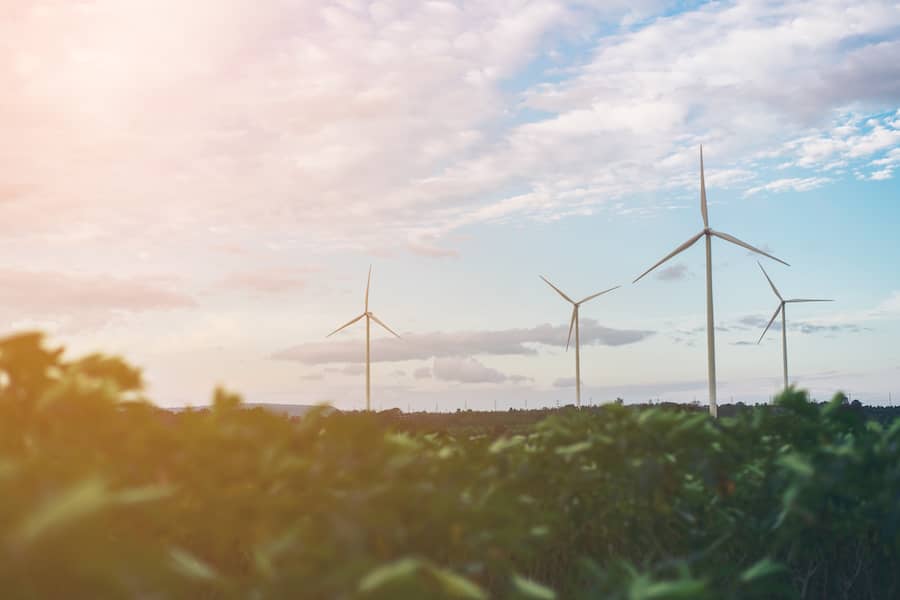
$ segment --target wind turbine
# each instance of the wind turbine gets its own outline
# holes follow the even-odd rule
[[[621,286],[616,286],[589,296],[577,302],[573,300],[542,275],[541,279],[557,292],[561,296],[573,306],[572,316],[570,322],[570,327],[567,340],[566,351],[571,340],[573,328],[575,332],[575,352],[576,374],[576,397],[577,407],[580,408],[581,404],[580,352],[579,321],[579,309],[580,305],[592,299],[616,289]]]
[[[758,340],[758,345],[762,340],[766,333],[780,312],[782,317],[782,340],[783,362],[784,388],[788,388],[788,369],[787,356],[786,333],[786,303],[793,303],[822,302],[831,302],[831,299],[784,299],[761,264],[757,263],[765,276],[773,291],[779,300],[779,304],[775,312]]]
[[[398,338],[401,337],[392,330],[384,323],[376,317],[373,313],[369,311],[369,291],[371,279],[372,268],[370,264],[365,295],[365,309],[363,313],[335,330],[325,337],[329,337],[357,322],[363,318],[366,318],[366,411],[370,411],[371,388],[370,383],[370,329],[371,321],[373,321]]]
[[[708,357],[708,377],[710,412],[713,417],[717,417],[716,382],[715,352],[712,276],[711,240],[714,236],[789,266],[786,262],[744,242],[729,234],[712,230],[709,226],[702,149],[702,144],[700,150],[700,189],[701,211],[704,227],[699,233],[689,239],[643,273],[632,282],[635,283],[662,264],[693,245],[701,238],[705,238],[706,256],[707,343]]]

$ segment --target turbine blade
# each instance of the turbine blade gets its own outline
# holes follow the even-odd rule
[[[759,266],[769,283],[775,294],[780,300],[784,300],[776,287],[759,261],[757,261]]]
[[[784,302],[791,303],[796,303],[817,302],[833,302],[833,299],[791,299]]]
[[[631,283],[635,283],[659,266],[678,254],[691,246],[695,243],[705,234],[702,231],[686,241],[665,257],[648,269]]]
[[[784,303],[781,302],[764,330],[758,341],[758,345],[762,340],[766,333],[779,314],[783,307]]]
[[[578,302],[579,305],[588,301],[592,299],[607,293],[622,286],[615,286],[608,289],[594,294],[587,297]]]
[[[371,281],[372,266],[371,264],[368,273],[366,290],[365,297],[365,311],[368,312],[369,298],[370,281]]]
[[[740,240],[732,235],[721,232],[710,230],[711,234],[725,240],[767,257],[790,267],[788,263],[749,244]]]
[[[542,275],[540,275],[541,280],[542,279],[551,287],[565,299],[569,302],[574,304],[575,302],[558,288],[548,280]]]
[[[373,314],[369,312],[369,317],[385,329],[399,339],[401,337]]]
[[[570,344],[572,332],[574,327],[577,308],[576,304],[573,308],[568,335],[566,347],[566,352]]]
[[[329,337],[340,331],[345,328],[350,326],[364,317],[365,317],[366,313],[363,313],[330,333],[325,337]]]
[[[707,202],[705,186],[705,182],[703,158],[703,154],[702,145],[700,147],[701,178],[700,186],[701,188],[701,211],[704,224],[704,228],[709,228],[708,217]]]

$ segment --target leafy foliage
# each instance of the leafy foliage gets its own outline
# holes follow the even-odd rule
[[[243,408],[239,397],[217,389],[211,409],[169,414],[142,399],[140,372],[118,359],[99,355],[66,362],[61,351],[46,349],[38,333],[0,339],[0,568],[5,597],[338,598],[610,598],[614,599],[900,597],[900,421],[880,425],[837,396],[829,405],[812,405],[803,391],[788,389],[773,406],[742,411],[735,417],[713,421],[702,414],[658,408],[639,410],[614,404],[597,411],[561,411],[533,425],[504,433],[412,431],[381,415],[315,413],[295,421],[258,409]]]

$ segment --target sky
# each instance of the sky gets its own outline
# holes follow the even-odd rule
[[[790,378],[821,401],[841,389],[869,404],[900,400],[900,242],[900,3],[875,1],[725,2],[494,0],[489,2],[398,0],[20,0],[0,3],[0,278],[0,334],[40,329],[73,357],[91,352],[115,354],[142,368],[151,398],[165,406],[206,404],[219,384],[254,402],[319,403],[355,410],[364,404],[364,323],[326,339],[329,332],[362,312],[367,271],[373,265],[370,309],[403,339],[373,327],[372,407],[428,410],[532,408],[574,402],[574,354],[565,348],[570,307],[537,277],[542,274],[574,298],[622,285],[580,308],[584,402],[706,401],[705,257],[700,243],[634,285],[631,280],[703,227],[699,207],[699,146],[703,144],[710,224],[790,263],[760,259],[785,297],[834,298],[834,303],[791,305],[787,311]],[[712,247],[719,401],[765,402],[781,385],[780,327],[756,343],[778,303],[750,252],[717,239]]]

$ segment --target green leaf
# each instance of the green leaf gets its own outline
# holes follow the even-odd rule
[[[429,570],[439,584],[442,589],[449,597],[470,600],[487,600],[488,596],[486,592],[476,584],[467,579],[448,570],[435,567],[431,567]]]
[[[403,558],[393,562],[377,567],[371,571],[360,581],[359,588],[359,592],[369,592],[374,591],[389,584],[410,579],[415,576],[423,564],[421,560],[416,558]]]
[[[782,497],[782,504],[783,508],[772,527],[773,530],[778,528],[782,525],[794,506],[797,499],[801,492],[800,486],[796,483],[794,483],[785,491]]]
[[[542,537],[547,536],[550,532],[550,528],[544,525],[534,526],[530,529],[530,535],[537,537]]]
[[[884,429],[882,425],[877,421],[871,420],[866,422],[866,428],[870,431],[876,433],[883,433]]]
[[[678,600],[690,600],[702,594],[706,591],[706,584],[704,580],[688,579],[684,580],[657,582],[641,587],[640,595],[630,595],[635,600]]]
[[[900,419],[894,419],[890,427],[887,431],[887,437],[892,437],[897,436],[900,432]]]
[[[18,464],[10,460],[6,459],[0,459],[0,480],[6,479],[16,474],[19,470]]]
[[[271,578],[275,575],[274,561],[277,557],[289,549],[296,542],[298,535],[298,528],[293,528],[286,533],[255,548],[253,552],[255,563],[259,572],[263,574],[266,578]]]
[[[811,477],[816,472],[807,459],[798,453],[789,453],[778,458],[778,464],[802,477]]]
[[[400,448],[407,450],[416,451],[422,449],[422,443],[405,433],[387,433],[384,437],[386,442]]]
[[[705,414],[698,414],[687,418],[686,418],[680,423],[671,428],[667,433],[667,438],[672,439],[686,432],[688,432],[698,428],[707,422],[710,418]]]
[[[740,581],[746,583],[781,572],[786,571],[786,567],[766,557],[760,560],[740,574]]]
[[[614,442],[613,438],[604,434],[594,434],[591,439],[600,443],[608,445],[612,445]]]
[[[489,452],[493,454],[499,453],[511,448],[515,447],[521,444],[525,441],[525,436],[517,435],[509,438],[501,437],[492,443],[489,448]]]
[[[538,600],[555,600],[556,594],[554,590],[541,584],[517,574],[513,574],[512,579],[512,583],[514,587],[519,593],[528,598],[532,598]]]
[[[98,479],[90,479],[79,483],[60,493],[41,504],[25,521],[14,536],[18,541],[27,543],[31,542],[53,530],[80,518],[99,511],[108,505],[110,499],[105,483]]]
[[[555,449],[555,453],[562,456],[569,456],[589,450],[593,445],[591,441],[586,440],[565,446],[558,447]]]
[[[174,492],[174,487],[166,485],[153,485],[149,486],[137,487],[119,491],[112,495],[112,500],[118,504],[135,504],[154,501],[171,496]]]
[[[438,451],[437,455],[439,459],[444,460],[451,458],[456,454],[457,454],[457,450],[453,447],[449,446],[444,446]]]
[[[170,555],[174,569],[181,574],[189,578],[207,581],[215,581],[219,576],[213,568],[190,553],[180,548],[175,547],[170,550]]]

